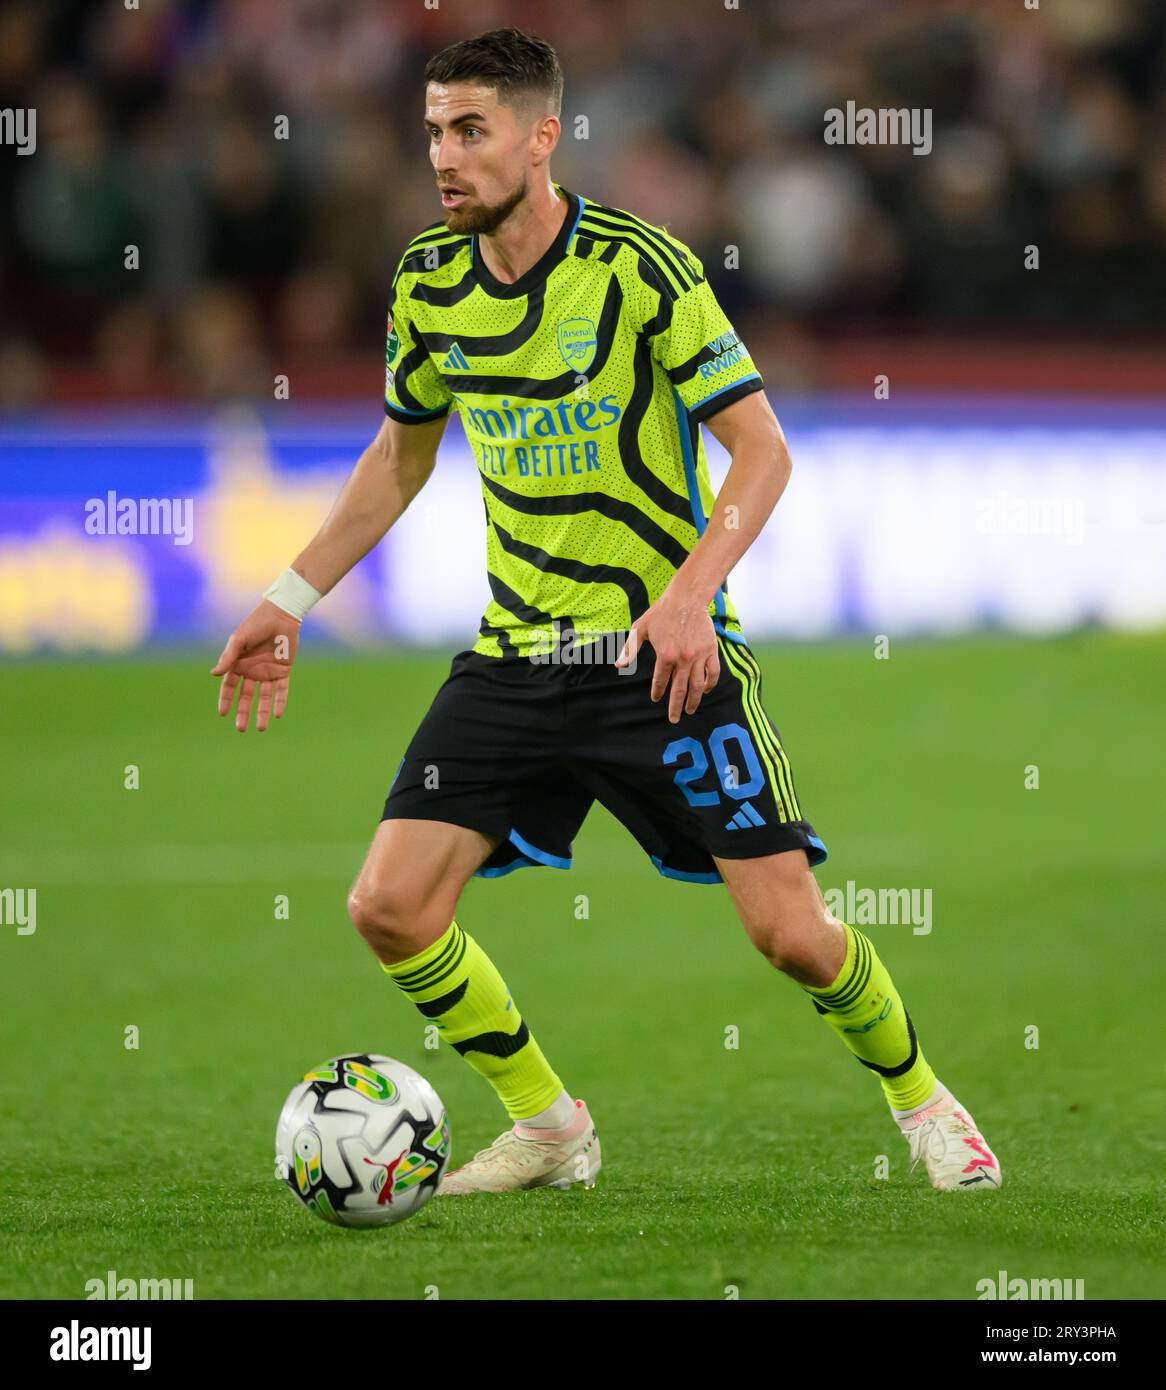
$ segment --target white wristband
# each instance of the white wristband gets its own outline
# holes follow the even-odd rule
[[[292,569],[288,567],[264,593],[263,597],[293,617],[301,621],[310,608],[324,596]]]

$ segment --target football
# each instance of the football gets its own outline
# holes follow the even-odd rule
[[[332,1224],[365,1229],[396,1223],[418,1212],[436,1192],[451,1156],[451,1135],[443,1104],[431,1084],[405,1063],[376,1053],[341,1055],[312,1068],[289,1094],[280,1112],[276,1133],[276,1173],[304,1206]]]

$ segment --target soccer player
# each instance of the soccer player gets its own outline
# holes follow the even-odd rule
[[[222,676],[218,710],[226,715],[239,689],[236,728],[246,730],[257,688],[257,729],[283,713],[303,614],[384,536],[430,477],[448,415],[456,407],[477,461],[486,516],[489,600],[474,647],[459,654],[399,764],[371,847],[348,900],[350,917],[397,988],[494,1089],[513,1124],[491,1145],[443,1180],[442,1195],[594,1183],[602,1161],[596,1128],[583,1100],[572,1097],[530,1033],[494,962],[454,915],[470,875],[494,877],[524,866],[570,867],[572,841],[595,798],[617,815],[663,875],[694,883],[723,883],[754,947],[807,993],[817,1014],[878,1081],[914,1159],[937,1189],[977,1191],[999,1187],[1001,1168],[972,1118],[930,1069],[899,993],[868,937],[829,912],[812,871],[827,851],[800,807],[788,757],[762,702],[760,670],[727,592],[726,578],[771,515],[791,472],[785,441],[751,357],[723,313],[695,255],[665,230],[555,184],[549,167],[560,133],[562,70],[551,46],[511,28],[453,44],[427,63],[424,126],[444,215],[407,244],[391,286],[383,428],[361,457],[318,534],[232,635],[212,673]],[[699,427],[704,424],[729,452],[732,466],[714,499]]]

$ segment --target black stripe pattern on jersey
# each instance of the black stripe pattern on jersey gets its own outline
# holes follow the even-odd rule
[[[427,356],[424,346],[416,343],[402,358],[395,374],[395,389],[402,409],[419,414],[431,413],[432,408],[424,405],[409,389],[408,382],[411,375],[423,365]],[[447,407],[441,407],[440,413],[444,413]]]
[[[498,643],[501,654],[505,656],[517,654],[518,649],[506,630],[489,623],[483,615],[479,628],[479,635],[483,637],[493,637]]]
[[[443,332],[433,329],[422,330],[414,328],[415,336],[431,355],[438,356],[447,353],[456,341],[466,356],[485,357],[504,357],[512,354],[535,336],[543,320],[545,303],[545,282],[532,289],[527,297],[527,305],[522,317],[515,327],[502,334],[476,335]],[[459,297],[465,297],[478,286],[471,272],[467,271],[454,288],[465,292]],[[447,379],[460,383],[460,389],[472,389],[464,384],[475,379],[464,374],[454,374]],[[439,299],[418,293],[422,286],[416,286],[410,296],[431,303],[440,303]],[[488,378],[492,382],[503,378]]]
[[[541,548],[513,537],[494,520],[493,525],[494,532],[503,548],[510,554],[525,561],[541,572],[556,574],[581,584],[592,583],[609,583],[621,588],[627,597],[630,612],[629,623],[650,607],[646,585],[641,577],[625,567],[603,564],[591,564],[552,555]]]
[[[659,508],[690,526],[694,525],[692,509],[687,497],[672,490],[643,460],[639,445],[639,431],[652,399],[654,383],[652,356],[646,340],[642,335],[637,338],[633,354],[633,389],[626,409],[618,427],[618,445],[621,458],[628,476]]]
[[[521,622],[527,624],[549,624],[552,620],[551,614],[526,602],[519,594],[491,571],[487,570],[487,577],[494,601]],[[495,531],[499,530],[495,523]]]
[[[659,294],[659,305],[655,314],[645,322],[641,331],[650,340],[669,328],[672,321],[675,298],[669,291],[649,262],[641,256],[637,258],[637,273],[644,284]]]
[[[549,380],[502,374],[449,373],[444,375],[451,392],[490,396],[507,395],[536,400],[558,400],[577,389],[577,373],[568,369]],[[456,339],[466,356],[489,356],[498,351],[492,344],[514,344],[499,351],[510,352],[524,340],[515,338],[520,329],[525,330],[537,300],[538,318],[541,322],[545,286],[530,290],[528,310],[520,326],[509,334],[478,338],[428,331],[422,335],[426,350],[433,355],[447,351]],[[599,375],[611,354],[616,337],[623,300],[622,289],[617,278],[612,275],[605,297],[597,329],[597,346],[595,359],[587,374],[592,379]]]
[[[605,493],[593,491],[529,496],[511,491],[493,479],[482,474],[482,483],[499,501],[514,510],[535,515],[564,515],[595,511],[606,517],[623,523],[650,547],[678,569],[687,559],[689,552],[681,543],[633,504]]]
[[[628,213],[601,205],[588,203],[579,224],[579,229],[594,237],[622,239],[643,255],[660,271],[665,282],[674,289],[676,295],[699,284],[703,278],[683,251],[646,223]]]
[[[394,287],[399,276],[406,273],[424,273],[436,270],[451,262],[464,249],[470,245],[470,237],[455,237],[449,240],[434,239],[423,243],[420,237],[406,249],[394,279]]]

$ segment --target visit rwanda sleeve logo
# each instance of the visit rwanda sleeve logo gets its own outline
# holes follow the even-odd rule
[[[706,351],[713,353],[713,360],[701,362],[699,370],[702,379],[708,379],[736,365],[746,355],[747,350],[736,333],[730,327],[728,331],[714,338],[706,344]]]
[[[577,318],[560,322],[557,327],[557,345],[568,368],[577,372],[584,372],[593,364],[597,349],[597,336],[594,321],[582,318]]]

